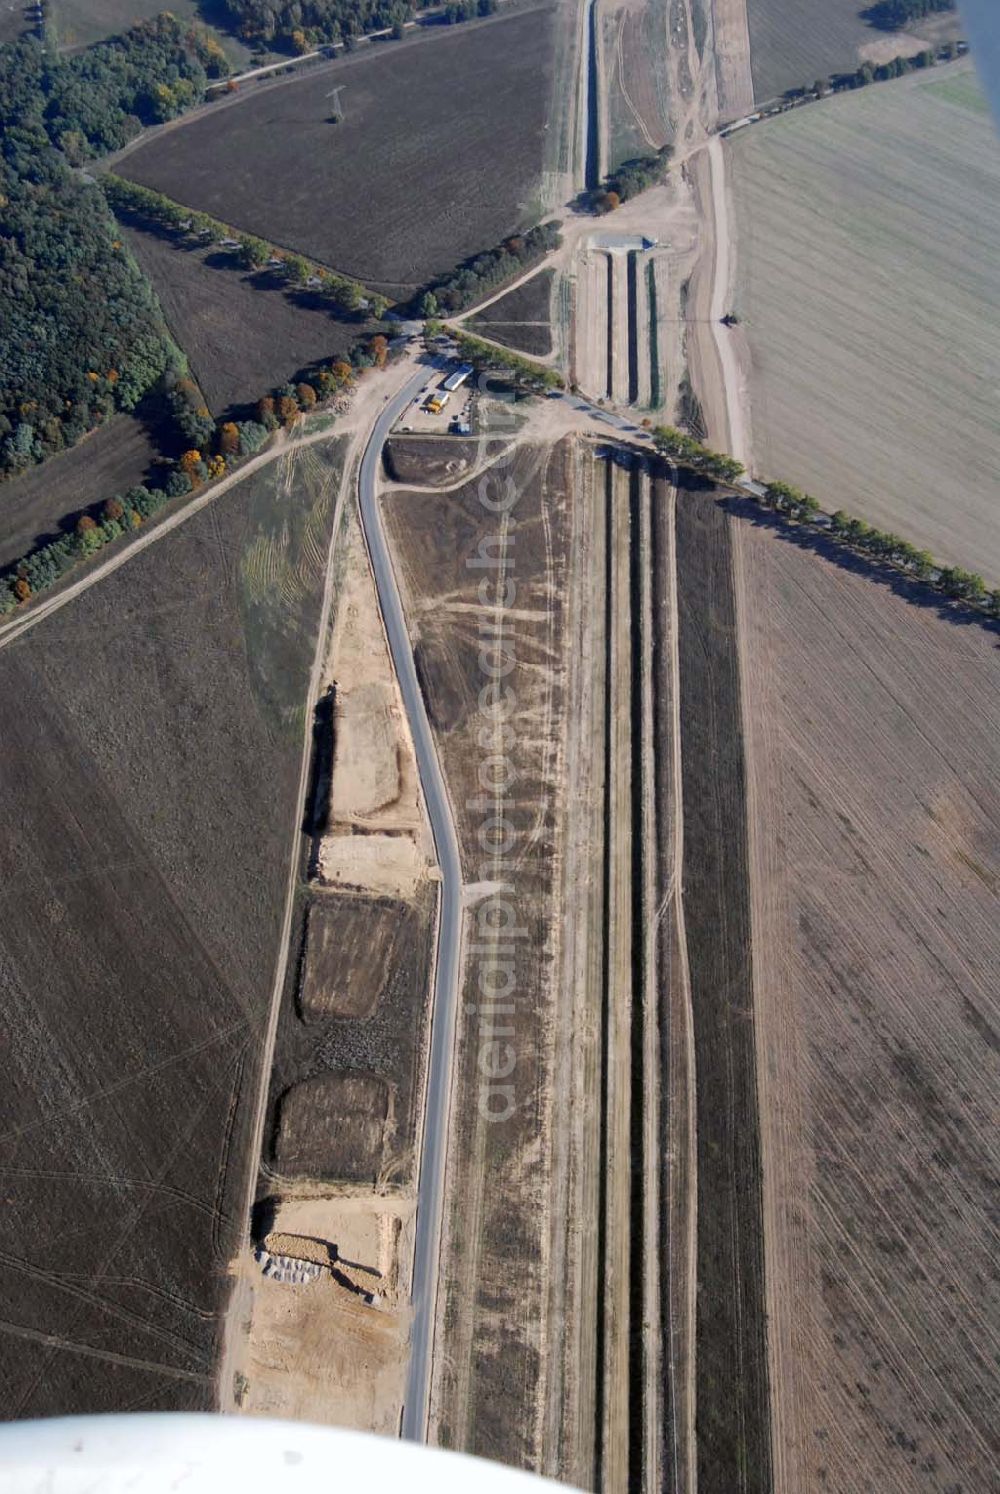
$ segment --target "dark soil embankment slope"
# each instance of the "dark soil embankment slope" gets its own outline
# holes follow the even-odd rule
[[[695,1032],[698,1196],[697,1412],[698,1486],[702,1494],[766,1494],[771,1489],[760,1163],[750,953],[750,929],[743,735],[729,520],[710,494],[681,490],[676,510],[684,849],[684,903]]]

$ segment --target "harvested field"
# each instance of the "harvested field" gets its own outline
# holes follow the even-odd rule
[[[124,158],[121,173],[199,209],[401,296],[508,234],[537,213],[545,154],[545,131],[553,66],[554,5],[544,5],[349,55],[318,71],[265,87],[157,137]],[[329,123],[334,89],[339,89],[340,124]]]
[[[193,248],[170,238],[135,228],[125,228],[129,243],[140,265],[156,289],[170,331],[187,356],[213,414],[218,418],[234,407],[250,404],[309,366],[342,357],[372,326],[362,321],[334,318],[316,295],[307,290],[285,291],[283,280],[263,272],[248,274],[236,267],[235,256],[217,249]]]
[[[753,363],[750,390],[755,469],[813,491],[820,502],[893,530],[939,557],[1000,580],[1000,536],[994,500],[1000,441],[994,390],[1000,385],[1000,264],[993,249],[1000,231],[1000,152],[988,116],[940,95],[940,82],[973,80],[968,61],[916,75],[786,114],[728,142],[737,212],[739,277],[734,303],[746,326]]]
[[[310,902],[299,989],[295,973],[290,973],[279,1021],[270,1091],[271,1139],[263,1160],[261,1189],[270,1189],[272,1172],[286,1178],[304,1177],[367,1184],[412,1182],[423,1069],[423,1049],[436,893],[426,881],[408,904],[337,894],[321,894]],[[314,938],[317,916],[322,930],[322,943]],[[298,940],[304,938],[300,918]]]
[[[696,1372],[698,1488],[710,1494],[771,1490],[761,1204],[761,1173],[757,1110],[743,739],[729,521],[710,493],[680,492],[676,515],[682,780],[684,826],[683,901],[694,1026],[698,1190]]]
[[[470,469],[498,453],[501,443],[493,441],[484,442],[451,437],[394,436],[385,445],[385,462],[387,474],[393,481],[429,487],[445,487],[458,482]]]
[[[471,319],[472,323],[483,323],[497,320],[507,322],[539,322],[548,323],[550,319],[552,289],[556,271],[551,268],[543,268],[530,278],[498,298]]]
[[[145,20],[159,15],[166,7],[164,0],[50,0],[48,9],[54,24],[60,50],[77,50],[118,34]],[[215,38],[223,48],[235,68],[250,66],[251,48],[228,30],[223,5],[216,0],[172,0],[168,9],[183,23],[193,22],[213,29]]]
[[[840,71],[853,71],[860,65],[866,45],[892,39],[891,57],[909,53],[911,39],[906,33],[886,33],[873,28],[861,17],[865,0],[746,0],[751,48],[751,66],[756,103],[761,104],[776,98],[787,89],[811,85],[815,79]]]
[[[45,538],[60,533],[63,519],[119,493],[152,475],[159,449],[146,425],[136,417],[119,413],[72,448],[54,456],[15,479],[0,484],[0,568],[21,557]]]
[[[664,55],[668,42],[668,0],[652,0],[644,5],[628,0],[607,9],[601,7],[603,26],[604,82],[607,98],[608,168],[612,170],[625,160],[650,154],[672,138],[671,101]]]
[[[0,690],[18,706],[5,723],[0,835],[18,872],[5,883],[0,948],[6,1124],[0,1147],[4,1191],[2,1332],[13,1344],[1,1385],[5,1417],[132,1409],[207,1409],[211,1404],[227,1265],[240,1234],[262,1037],[278,949],[291,829],[296,816],[305,696],[340,468],[340,446],[334,441],[263,469],[0,653]]]
[[[504,346],[533,357],[546,358],[552,353],[552,335],[550,325],[546,322],[488,322],[478,320],[471,325],[474,331]]]
[[[554,269],[543,269],[538,274],[498,299],[468,321],[469,329],[530,356],[545,357],[552,353],[551,306],[555,273]]]
[[[747,520],[739,526],[741,640],[747,713],[755,1010],[765,1191],[765,1247],[777,1494],[890,1490],[897,1494],[990,1489],[997,1473],[996,1369],[1000,1332],[996,1310],[997,1113],[1000,1102],[1000,945],[997,930],[1000,818],[996,704],[1000,679],[995,633],[940,615],[937,600],[908,601],[849,565],[799,549],[786,532]]]
[[[989,106],[974,68],[952,72],[947,78],[926,85],[929,92],[934,96],[965,110],[988,115]]]
[[[512,1045],[491,1043],[492,1018],[479,1012],[503,940],[501,903],[487,895],[469,917],[477,948],[469,957],[457,1039],[455,1089],[438,1333],[444,1334],[431,1405],[438,1441],[517,1465],[539,1466],[549,1286],[544,1248],[551,1228],[551,1048],[560,927],[554,904],[560,803],[561,726],[568,648],[563,620],[571,446],[565,441],[552,449],[521,446],[486,475],[444,498],[410,492],[384,500],[387,530],[399,570],[404,601],[458,824],[465,873],[470,880],[511,882],[510,901],[519,932],[516,954],[499,968],[513,971],[512,1015],[498,1033],[516,1030]],[[482,802],[483,722],[477,701],[487,677],[480,662],[483,630],[496,630],[516,662],[505,678],[514,702],[495,750],[509,753],[517,778]],[[468,567],[499,528],[507,534],[507,559],[517,592],[507,608],[480,600],[483,572]],[[490,855],[478,833],[491,804],[500,808],[513,827],[514,843]],[[496,1045],[504,1078],[488,1081],[481,1063]],[[516,494],[509,519],[485,506],[483,492],[495,508],[498,496]],[[513,1047],[516,1067],[506,1067]]]
[[[0,0],[0,45],[15,41],[29,29],[27,19],[28,7],[24,0]]]
[[[357,1019],[371,1017],[385,995],[391,996],[392,972],[412,959],[416,935],[413,926],[417,919],[414,909],[406,903],[387,899],[353,898],[347,895],[336,898],[319,897],[309,902],[302,949],[300,981],[297,996],[299,1014],[307,1023],[331,1017]]]

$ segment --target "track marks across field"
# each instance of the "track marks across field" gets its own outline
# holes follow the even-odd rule
[[[947,1487],[988,1488],[996,1463],[992,1403],[1000,1335],[994,1310],[996,1119],[1000,1104],[1000,958],[996,916],[1000,855],[996,699],[1000,677],[992,634],[959,626],[745,521],[739,528],[740,616],[748,728],[755,990],[764,1170],[768,1313],[774,1408],[775,1486],[779,1493],[869,1487],[918,1494]]]
[[[188,1409],[208,1407],[225,1289],[223,1271],[238,1238],[249,1138],[248,1087],[256,1076],[287,867],[289,826],[295,822],[304,691],[321,573],[297,559],[307,524],[332,513],[330,490],[340,474],[335,442],[325,463],[301,473],[279,500],[274,467],[261,469],[172,533],[0,652],[3,692],[22,703],[3,740],[3,836],[18,869],[6,888],[0,959],[7,1128],[0,1137],[0,1171],[7,1200],[0,1243],[6,1262],[2,1330],[21,1339],[19,1354],[0,1380],[0,1405],[7,1416],[144,1407]],[[298,580],[294,607],[278,574],[250,595],[241,579],[243,558],[259,549],[261,535],[286,548],[283,563]]]

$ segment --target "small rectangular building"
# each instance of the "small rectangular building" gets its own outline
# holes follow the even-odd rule
[[[443,387],[446,391],[453,392],[463,385],[473,371],[473,365],[464,362],[450,375],[443,381]]]

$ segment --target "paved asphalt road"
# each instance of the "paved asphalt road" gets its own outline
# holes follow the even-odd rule
[[[385,538],[377,496],[383,446],[395,422],[426,382],[431,370],[424,364],[395,396],[387,402],[372,431],[362,459],[359,476],[360,509],[388,640],[414,744],[417,766],[441,873],[441,894],[432,1013],[431,1037],[417,1206],[413,1286],[413,1323],[402,1422],[403,1437],[422,1442],[426,1437],[443,1212],[445,1170],[458,1004],[463,897],[459,848],[453,816],[418,679],[396,579]],[[565,401],[617,431],[648,439],[629,419],[565,393]]]
[[[402,1426],[403,1437],[422,1442],[426,1433],[443,1208],[444,1179],[458,995],[462,916],[462,884],[458,842],[451,808],[417,676],[395,575],[387,548],[377,496],[383,445],[395,421],[428,379],[428,369],[423,366],[398,394],[387,402],[371,434],[361,464],[359,478],[360,509],[392,657],[413,740],[418,771],[441,872],[441,891],[424,1123],[418,1191],[413,1284],[413,1320]]]

